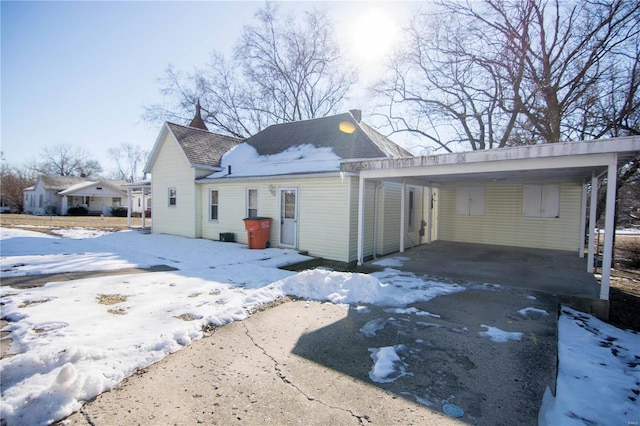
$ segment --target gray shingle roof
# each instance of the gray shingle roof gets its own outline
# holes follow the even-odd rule
[[[183,126],[171,123],[167,123],[167,125],[176,138],[189,161],[193,165],[219,167],[222,156],[233,147],[239,144],[242,140],[237,138],[213,133],[205,130]]]
[[[267,128],[246,140],[246,142],[255,148],[259,155],[273,155],[284,151],[296,145],[311,144],[317,147],[327,147],[332,148],[335,154],[343,159],[375,158],[388,157],[411,157],[410,153],[364,123],[355,121],[351,114],[345,113],[327,117],[274,125]],[[355,128],[355,132],[350,135],[339,130],[340,122],[351,122]]]
[[[68,188],[76,184],[91,181],[87,178],[68,176],[46,175],[41,175],[40,180],[45,188],[45,189],[56,190],[63,190]]]

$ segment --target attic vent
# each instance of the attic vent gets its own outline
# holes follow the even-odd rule
[[[104,188],[100,187],[96,187],[96,190],[101,190]]]

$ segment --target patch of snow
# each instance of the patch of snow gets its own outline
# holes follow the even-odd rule
[[[420,310],[414,307],[408,308],[387,308],[382,310],[387,313],[404,314],[414,314],[418,316],[426,316],[436,318],[441,318],[441,315],[433,314],[429,312]]]
[[[543,316],[547,316],[549,315],[547,311],[545,310],[533,307],[526,307],[516,312],[522,316],[526,318],[528,317],[532,317],[534,318]]]
[[[379,319],[372,320],[363,325],[359,330],[363,334],[368,337],[374,337],[378,331],[384,329],[385,325],[387,324],[387,320],[381,318],[377,318]]]
[[[404,263],[405,262],[411,259],[407,257],[391,257],[372,262],[375,266],[376,265],[388,268],[391,268],[402,267]]]
[[[54,234],[65,238],[78,239],[94,238],[111,233],[111,232],[94,229],[76,228],[72,228],[68,229],[58,229],[50,231]]]
[[[487,329],[487,331],[477,333],[481,337],[488,337],[494,342],[500,343],[504,343],[510,340],[520,341],[524,334],[520,332],[508,332],[495,327],[488,326],[483,324],[482,327]]]
[[[360,305],[358,305],[353,308],[356,312],[361,313],[366,313],[370,312],[370,308],[366,307],[368,306]]]
[[[560,316],[558,327],[558,351],[559,363],[555,398],[547,388],[539,414],[539,426],[596,424],[629,425],[637,424],[640,418],[640,336],[637,332],[619,329],[592,316],[563,306]]]
[[[417,321],[416,324],[417,325],[426,328],[438,328],[442,327],[442,325],[434,323],[425,322],[421,321]]]
[[[369,373],[369,376],[372,381],[378,383],[389,383],[394,381],[401,377],[412,374],[406,372],[406,365],[401,359],[398,352],[404,349],[404,345],[397,345],[378,348],[369,348],[370,356],[374,363]]]

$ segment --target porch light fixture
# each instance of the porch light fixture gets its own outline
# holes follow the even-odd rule
[[[344,121],[340,122],[338,127],[340,131],[344,133],[351,134],[355,132],[356,128],[354,124],[348,121]]]

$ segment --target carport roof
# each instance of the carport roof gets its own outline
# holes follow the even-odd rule
[[[592,172],[600,173],[606,171],[608,165],[614,163],[621,165],[628,162],[640,154],[640,136],[633,136],[603,140],[571,142],[513,147],[490,150],[453,153],[428,156],[350,161],[341,162],[341,172],[359,173],[362,178],[373,179],[382,179],[411,178],[432,184],[454,184],[459,182],[538,181],[556,180],[582,182],[591,178]]]

